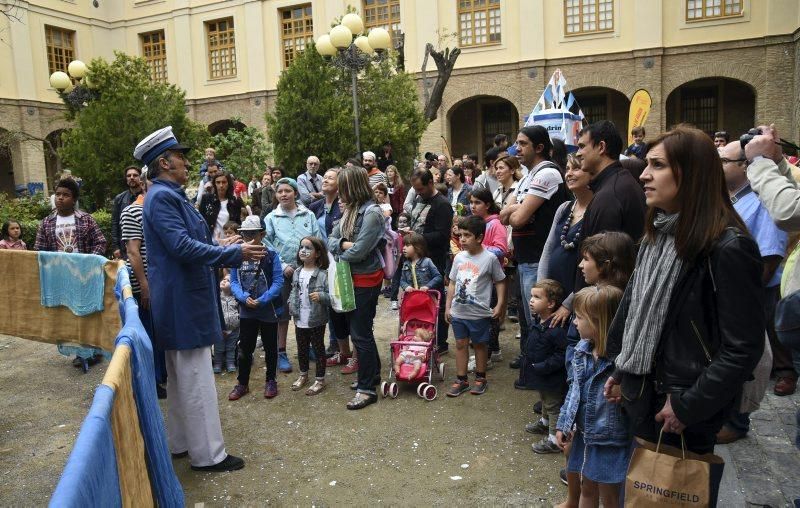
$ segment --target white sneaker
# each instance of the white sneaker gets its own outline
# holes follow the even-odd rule
[[[391,301],[390,307],[392,311],[398,310],[398,302],[396,301]]]
[[[502,356],[502,351],[496,351],[491,353],[490,360],[495,362],[502,361],[503,357]]]
[[[475,372],[476,366],[476,360],[475,355],[471,355],[469,359],[468,366],[468,372]],[[487,362],[486,368],[488,370],[492,369],[493,365],[491,357]]]

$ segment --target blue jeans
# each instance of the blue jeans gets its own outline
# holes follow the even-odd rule
[[[538,262],[534,263],[518,263],[517,270],[519,275],[520,297],[521,295],[520,306],[524,312],[525,324],[520,326],[521,332],[521,346],[524,348],[528,335],[528,328],[533,321],[531,314],[529,303],[531,296],[531,290],[537,281]]]

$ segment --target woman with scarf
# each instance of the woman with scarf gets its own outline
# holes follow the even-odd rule
[[[377,401],[375,386],[379,383],[381,365],[373,331],[373,323],[383,280],[383,273],[379,245],[384,238],[385,222],[380,208],[375,202],[373,192],[369,185],[367,172],[362,167],[344,167],[337,177],[340,201],[345,205],[342,216],[328,238],[328,248],[337,260],[349,262],[353,281],[355,301],[355,310],[345,314],[348,330],[335,330],[336,337],[346,337],[349,333],[358,357],[358,378],[352,387],[357,391],[354,398],[347,404],[347,408],[353,410],[361,409]]]
[[[648,208],[645,230],[635,269],[609,333],[608,349],[617,369],[605,385],[605,395],[610,401],[621,402],[633,425],[633,435],[655,443],[663,431],[662,442],[680,448],[684,439],[686,449],[701,454],[713,452],[716,437],[731,406],[760,359],[764,345],[765,317],[752,309],[763,309],[762,265],[758,248],[731,204],[725,184],[721,161],[711,139],[703,132],[691,127],[680,126],[650,142],[646,168],[641,176]]]

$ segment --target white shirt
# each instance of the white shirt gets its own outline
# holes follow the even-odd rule
[[[58,250],[62,252],[78,252],[75,222],[75,217],[74,214],[67,216],[56,215],[56,226],[55,231]]]
[[[300,268],[299,279],[299,285],[300,299],[299,316],[295,321],[295,325],[300,328],[308,328],[308,323],[311,311],[311,303],[309,296],[308,286],[314,269]]]
[[[227,209],[228,199],[220,201],[220,210],[216,220],[214,231],[214,238],[224,238],[224,233],[223,228],[226,223],[230,220],[230,216]]]

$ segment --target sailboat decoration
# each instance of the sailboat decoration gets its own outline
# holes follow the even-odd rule
[[[569,152],[577,151],[578,134],[582,127],[585,116],[579,106],[572,92],[567,92],[567,82],[560,69],[556,69],[546,86],[540,98],[525,122],[525,126],[540,125],[546,128],[551,138],[557,138],[563,140]]]

